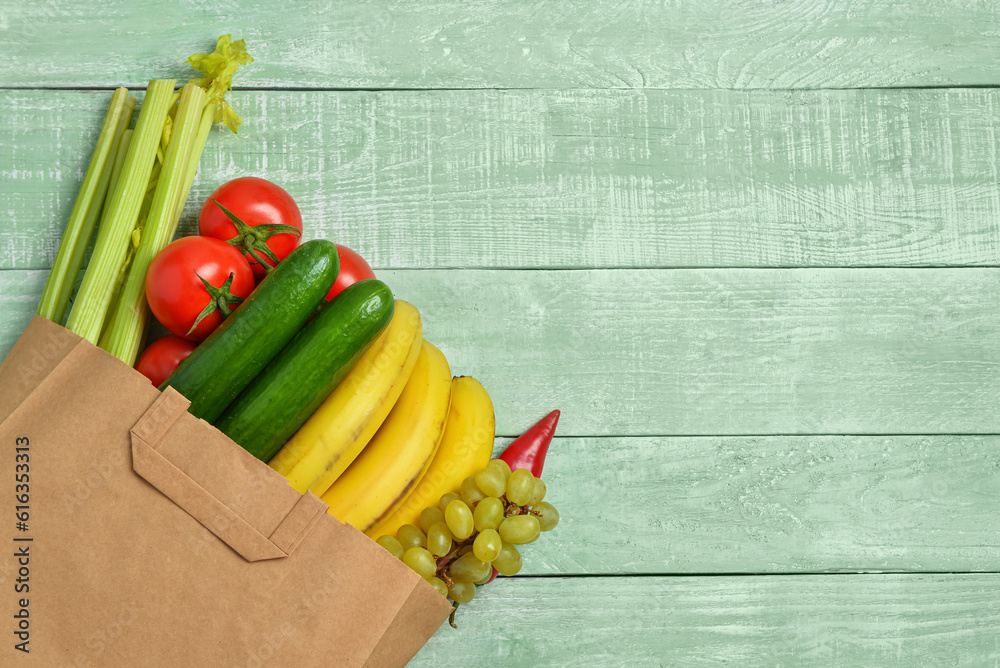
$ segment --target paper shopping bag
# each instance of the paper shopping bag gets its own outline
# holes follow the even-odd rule
[[[279,475],[208,424],[185,411],[189,402],[171,388],[161,393],[130,367],[54,323],[35,317],[0,367],[0,539],[5,545],[0,567],[0,666],[322,666],[326,668],[404,666],[450,614],[451,605],[416,574],[354,528],[339,523],[315,495],[298,493]]]

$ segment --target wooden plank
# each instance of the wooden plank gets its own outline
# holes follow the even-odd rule
[[[409,2],[394,0],[294,7],[275,1],[255,3],[251,12],[245,5],[115,0],[98,4],[77,0],[41,7],[4,0],[0,38],[7,48],[0,69],[0,85],[57,87],[141,85],[152,77],[190,77],[182,62],[192,52],[210,50],[217,35],[230,32],[246,39],[257,61],[239,80],[243,86],[395,88],[819,88],[996,84],[1000,17],[991,3],[972,0],[926,0],[904,3],[893,0],[804,0],[734,3],[723,0],[684,0],[607,3],[573,0],[495,3],[484,0]]]
[[[539,415],[558,406],[568,406],[562,419],[563,435],[887,434],[1000,433],[1000,416],[992,409],[1000,390],[1000,318],[996,306],[1000,292],[1000,273],[987,269],[819,269],[805,270],[382,271],[382,275],[399,296],[418,305],[426,321],[425,331],[455,363],[456,372],[480,377],[505,415]],[[517,434],[524,425],[500,420],[498,434]]]
[[[603,668],[630,666],[874,666],[909,668],[913,666],[995,666],[1000,660],[1000,606],[997,602],[998,575],[887,575],[631,578],[586,578],[518,579],[494,582],[457,613],[458,630],[443,626],[411,663],[410,668],[469,665],[491,668],[562,668],[573,665]]]
[[[477,376],[491,392],[497,406],[499,435],[518,434],[526,425],[526,416],[538,416],[557,406],[565,408],[561,424],[562,435],[727,435],[1000,433],[1000,416],[994,408],[1000,389],[1000,312],[1000,272],[990,269],[670,270],[503,271],[405,270],[379,272],[399,297],[418,305],[424,317],[425,335],[445,352],[455,373]],[[0,273],[0,312],[9,313],[6,301],[24,304],[38,299],[45,279],[44,271]],[[5,352],[28,321],[15,311],[0,324],[0,351]]]
[[[43,271],[0,271],[0,359],[4,358],[36,312],[48,273]]]
[[[1000,571],[1000,437],[942,436],[866,437],[859,436],[762,437],[556,438],[550,449],[544,474],[548,500],[561,511],[560,526],[523,550],[525,574],[660,574],[921,571]]]
[[[472,91],[369,93],[293,92],[236,94],[233,99],[246,121],[238,137],[218,131],[211,137],[180,233],[193,233],[199,205],[219,183],[239,175],[262,174],[283,184],[300,202],[309,236],[323,236],[357,248],[376,268],[482,268],[908,266],[997,265],[1000,254],[1000,196],[997,157],[999,90],[792,91],[658,91]],[[1,91],[0,96],[0,231],[0,268],[46,268],[50,265],[110,97],[105,92]]]

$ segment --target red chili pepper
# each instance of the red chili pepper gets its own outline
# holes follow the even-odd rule
[[[499,457],[509,465],[512,471],[522,468],[529,469],[535,477],[541,477],[545,458],[560,416],[560,411],[557,409],[548,414],[509,445]]]
[[[509,465],[512,471],[522,468],[529,469],[535,477],[541,477],[546,455],[557,425],[561,412],[557,409],[548,414],[509,445],[499,457]],[[489,584],[499,575],[494,567],[490,578],[483,584]]]

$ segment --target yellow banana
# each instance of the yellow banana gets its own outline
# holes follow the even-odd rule
[[[446,357],[434,346],[424,339],[415,367],[398,399],[382,425],[355,460],[321,497],[330,506],[329,512],[343,522],[365,531],[382,521],[398,508],[429,466],[438,448],[448,415],[452,383],[450,370]]]
[[[268,463],[272,468],[287,478],[292,487],[301,492],[309,490],[320,497],[359,454],[385,419],[401,393],[416,363],[422,340],[422,325],[419,313],[413,305],[397,299],[392,319],[386,329],[308,420]]]
[[[396,511],[380,524],[365,532],[373,539],[383,535],[394,535],[399,527],[405,524],[417,524],[421,510],[430,505],[436,505],[443,494],[458,490],[462,481],[485,467],[490,462],[495,434],[495,416],[492,402],[484,387],[473,377],[455,377],[452,382],[450,410],[441,443],[428,469],[417,485]]]

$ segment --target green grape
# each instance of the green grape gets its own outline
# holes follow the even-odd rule
[[[376,543],[380,545],[398,559],[402,559],[405,551],[399,541],[394,537],[390,535],[384,535],[376,539]]]
[[[504,543],[524,544],[527,543],[537,536],[540,530],[540,524],[538,518],[530,514],[528,515],[519,515],[506,518],[500,525],[499,530],[499,534]]]
[[[514,545],[508,543],[504,543],[497,557],[492,563],[493,568],[497,570],[499,574],[506,576],[511,576],[517,574],[520,570],[522,566],[522,558],[520,553]]]
[[[453,561],[449,567],[449,574],[452,579],[457,582],[464,582],[473,583],[486,577],[491,574],[491,568],[490,564],[479,559],[473,554],[466,554]]]
[[[476,483],[474,476],[469,476],[461,483],[461,497],[470,508],[480,501],[486,496],[479,488]]]
[[[488,467],[478,472],[475,476],[475,481],[481,491],[488,496],[499,497],[503,495],[505,491],[505,480],[502,474],[496,467]]]
[[[534,509],[538,514],[540,530],[544,532],[549,531],[556,527],[560,519],[559,511],[551,504],[547,502],[540,502]]]
[[[512,471],[509,465],[503,459],[495,459],[488,462],[488,467],[493,467],[500,471],[506,484],[507,478],[511,475]]]
[[[404,554],[402,561],[420,576],[426,579],[433,577],[437,569],[436,561],[430,552],[426,549],[422,547],[410,547]]]
[[[441,595],[447,598],[449,594],[448,588],[444,581],[437,577],[431,577],[428,581]]]
[[[397,530],[396,537],[404,550],[414,547],[423,547],[426,543],[426,536],[422,530],[415,526],[410,524],[404,524]]]
[[[440,503],[439,505],[442,512],[446,509],[449,503],[453,500],[461,498],[459,494],[454,492],[450,492],[443,495],[440,499]]]
[[[445,556],[452,550],[453,544],[453,534],[444,521],[435,522],[428,530],[427,535],[427,547],[430,553],[437,557]]]
[[[453,586],[448,588],[448,594],[453,601],[460,604],[465,604],[470,602],[474,599],[476,591],[476,585],[473,583],[455,582]]]
[[[492,566],[490,572],[486,577],[485,577],[475,582],[476,585],[480,585],[487,584],[493,574],[492,571]]]
[[[419,520],[420,526],[426,533],[430,528],[435,523],[444,521],[443,512],[441,509],[435,506],[428,506],[421,512]]]
[[[463,540],[471,536],[474,530],[474,523],[472,511],[466,503],[460,499],[456,499],[449,503],[445,511],[445,520],[455,539]]]
[[[492,529],[487,529],[479,534],[476,538],[473,544],[474,555],[483,562],[492,562],[498,555],[502,547],[502,542],[498,532]]]
[[[497,529],[503,518],[504,511],[502,502],[497,497],[487,497],[478,503],[474,511],[474,517],[475,529],[480,532],[489,529]]]
[[[544,498],[547,490],[545,483],[539,478],[534,478],[533,488],[534,486],[532,497],[528,505],[534,506],[541,502]]]
[[[526,469],[518,469],[511,474],[506,483],[506,494],[508,501],[518,506],[524,506],[530,501],[534,491],[534,477],[530,471]]]

